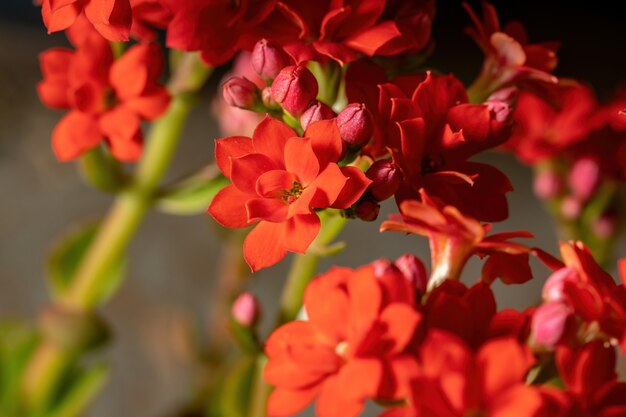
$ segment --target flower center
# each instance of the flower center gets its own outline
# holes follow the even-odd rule
[[[294,181],[290,190],[283,190],[281,198],[285,203],[289,204],[297,200],[301,195],[304,190],[304,188],[300,182]]]
[[[347,342],[345,341],[341,341],[343,342],[338,343],[335,349],[335,353],[339,356],[343,358],[346,354],[349,346]]]

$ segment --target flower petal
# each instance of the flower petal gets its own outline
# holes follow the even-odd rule
[[[261,269],[275,264],[285,257],[287,253],[284,242],[284,223],[273,223],[261,221],[248,235],[244,241],[244,257],[253,273]]]
[[[256,184],[261,175],[267,172],[278,168],[274,161],[264,154],[256,153],[252,153],[231,160],[231,179],[234,185],[238,187],[241,191],[252,194],[256,192]]]
[[[55,127],[52,134],[52,145],[57,158],[62,161],[66,161],[71,160],[79,156],[86,151],[96,146],[101,142],[102,138],[96,119],[89,115],[75,111],[72,111],[63,117]]]
[[[215,155],[216,163],[226,178],[231,178],[231,171],[232,159],[246,155],[255,152],[251,138],[240,136],[232,136],[225,138],[215,140]]]
[[[311,143],[313,150],[317,156],[321,170],[325,169],[328,163],[337,163],[343,152],[343,143],[335,119],[329,120],[321,120],[310,124],[306,130],[304,136],[311,139]]]
[[[252,139],[255,151],[265,155],[272,159],[279,169],[284,167],[284,151],[288,138],[297,137],[296,132],[284,123],[272,118],[268,115],[259,124],[254,131]]]
[[[291,390],[278,387],[273,390],[268,399],[267,411],[268,417],[286,417],[296,414],[305,409],[308,404],[310,404],[317,395],[319,391],[319,386],[317,385],[312,387],[295,390]]]
[[[318,215],[314,213],[309,214],[296,215],[289,219],[284,224],[284,232],[283,243],[286,250],[298,253],[305,253],[318,234],[320,229],[320,221]]]
[[[284,158],[286,170],[296,175],[303,186],[306,186],[316,178],[320,170],[320,166],[316,156],[311,145],[311,140],[307,138],[292,137],[286,142],[284,150]]]
[[[263,220],[275,223],[280,223],[286,220],[288,212],[288,205],[278,199],[270,198],[255,198],[248,200],[245,204],[246,210],[248,214],[248,221],[253,222],[259,220]]]
[[[341,172],[347,179],[346,183],[339,194],[330,207],[340,209],[348,208],[358,201],[358,200],[363,194],[367,188],[372,182],[359,168],[351,166],[341,167]]]
[[[332,163],[327,165],[317,178],[308,186],[316,189],[315,194],[311,200],[310,205],[317,208],[328,208],[336,201],[345,187],[348,180],[344,175],[336,163]]]
[[[208,207],[208,213],[219,223],[223,226],[231,228],[242,228],[249,225],[248,216],[245,204],[248,199],[257,197],[243,192],[233,185],[228,185],[220,190],[215,196]]]

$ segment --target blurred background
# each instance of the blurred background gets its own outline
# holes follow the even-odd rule
[[[49,147],[51,132],[61,113],[46,109],[38,100],[35,87],[40,78],[38,54],[47,48],[67,44],[63,35],[47,35],[40,18],[39,10],[28,0],[0,0],[0,317],[34,320],[39,309],[48,302],[44,265],[51,244],[72,226],[104,215],[111,201],[110,197],[93,190],[82,182],[73,163],[58,163]],[[114,370],[111,380],[95,405],[90,417],[125,416],[164,416],[190,397],[189,387],[197,376],[182,337],[186,322],[206,323],[220,248],[215,225],[207,216],[175,217],[153,212],[148,217],[130,249],[131,263],[125,285],[102,312],[116,337],[105,353]],[[557,75],[575,77],[593,84],[600,98],[607,99],[626,76],[626,28],[622,15],[613,10],[613,2],[597,0],[593,2],[569,1],[566,6],[540,1],[512,2],[494,1],[503,22],[515,19],[522,21],[528,30],[531,41],[562,40]],[[497,230],[529,230],[537,236],[532,243],[555,254],[557,237],[548,215],[532,194],[531,172],[509,155],[494,153],[484,158],[508,174],[515,188],[510,195],[510,219],[496,226]],[[483,55],[462,30],[470,21],[458,1],[440,1],[433,37],[437,49],[428,64],[445,72],[453,72],[464,81],[470,81],[480,67]],[[353,221],[339,238],[348,242],[348,248],[338,256],[324,261],[320,270],[326,270],[332,264],[355,266],[383,257],[394,258],[409,250],[428,260],[425,240],[417,237],[378,233],[379,221],[368,223]],[[207,89],[204,102],[194,111],[170,174],[175,178],[212,160],[213,139],[220,137],[210,113],[210,97],[218,88],[215,76],[211,88]],[[252,276],[249,287],[262,300],[265,315],[270,323],[289,260]],[[500,307],[524,308],[537,301],[547,270],[537,266],[537,280],[520,287],[495,285]],[[466,275],[469,283],[478,277],[479,265],[473,265]],[[378,219],[384,219],[395,207],[388,205]],[[623,242],[617,252],[623,256],[626,252]],[[477,9],[480,2],[472,1],[471,5]]]

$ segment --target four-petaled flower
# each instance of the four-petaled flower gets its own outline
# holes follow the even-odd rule
[[[223,174],[233,182],[217,194],[209,207],[208,212],[222,225],[233,228],[242,228],[257,223],[244,242],[244,256],[253,271],[275,264],[289,252],[304,253],[318,234],[320,227],[320,220],[314,209],[334,208],[346,209],[356,202],[371,182],[359,168],[349,166],[340,168],[337,164],[343,152],[343,145],[334,119],[315,122],[308,127],[303,137],[299,137],[289,126],[267,116],[256,128],[252,138],[235,136],[216,140],[215,153],[217,162]]]

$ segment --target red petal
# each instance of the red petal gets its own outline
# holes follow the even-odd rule
[[[368,331],[378,316],[382,305],[382,292],[378,283],[371,270],[365,271],[361,274],[355,274],[348,282],[348,291],[350,302],[350,311],[347,320],[349,324],[350,339],[359,339],[363,337],[364,333]],[[354,346],[352,348],[357,350],[360,346]]]
[[[132,12],[129,0],[101,0],[97,1],[91,0],[86,3],[84,10],[88,19],[94,26],[97,31],[105,38],[110,41],[128,41],[132,22]]]
[[[314,48],[321,54],[327,56],[343,65],[351,62],[357,59],[358,55],[352,50],[340,43],[332,42],[317,41],[313,43]]]
[[[139,44],[132,47],[123,54],[119,59],[115,61],[111,67],[109,77],[111,86],[113,87],[118,97],[122,100],[128,100],[137,97],[139,97],[153,79],[152,72],[160,73],[162,66],[162,61],[159,48],[156,44]]]
[[[340,209],[348,208],[358,201],[372,181],[368,178],[365,175],[361,170],[356,167],[347,166],[340,169],[343,174],[348,179],[337,198],[336,198],[330,207]]]
[[[102,132],[108,140],[113,154],[117,159],[128,161],[132,161],[138,159],[141,154],[143,138],[139,118],[133,111],[122,106],[118,106],[101,116],[99,122],[100,128]]]
[[[274,161],[264,154],[256,153],[251,153],[231,160],[231,179],[234,185],[238,187],[241,191],[252,194],[256,192],[256,185],[260,176],[269,171],[275,170],[279,168]]]
[[[533,277],[529,262],[529,257],[528,253],[524,253],[517,255],[513,255],[505,253],[495,253],[489,256],[482,269],[482,280],[487,284],[491,284],[495,279],[500,278],[504,284],[521,284],[528,281]]]
[[[626,286],[626,256],[618,261],[618,267],[619,275],[621,279],[622,283],[622,285]]]
[[[311,139],[294,137],[286,142],[284,150],[284,158],[286,171],[290,172],[296,175],[303,186],[309,185],[317,176],[320,170],[320,166],[316,156],[311,145]]]
[[[64,116],[55,127],[52,134],[52,143],[54,151],[58,159],[62,161],[67,161],[75,158],[90,149],[96,146],[101,142],[102,138],[96,119],[91,116],[79,112],[73,111]]]
[[[317,279],[310,283],[305,292],[304,297],[304,305],[311,324],[316,330],[328,338],[328,342],[331,346],[337,344],[346,337],[345,329],[346,325],[345,321],[336,319],[339,317],[347,317],[349,305],[349,301],[346,292],[337,287],[328,288],[324,279]]]
[[[281,357],[289,352],[292,346],[297,343],[302,344],[315,345],[317,342],[317,336],[314,331],[311,323],[303,321],[292,321],[281,326],[272,333],[267,340],[265,347],[265,351],[269,359]]]
[[[131,100],[125,102],[125,107],[132,109],[144,120],[152,120],[156,119],[165,113],[171,101],[171,97],[167,90],[163,87],[158,87],[150,92],[150,94],[140,96]]]
[[[291,128],[284,123],[272,118],[268,114],[256,128],[253,134],[253,143],[256,152],[266,155],[270,158],[281,168],[284,163],[284,150],[288,139],[294,137],[298,136]]]
[[[347,399],[352,400],[363,401],[367,398],[373,398],[377,395],[382,380],[383,372],[383,366],[379,359],[369,358],[367,359],[351,359],[342,367],[337,376],[337,384],[341,387],[341,396]]]
[[[528,347],[519,344],[517,340],[513,338],[504,338],[490,341],[481,347],[477,355],[476,360],[483,377],[482,387],[485,398],[494,398],[514,386],[520,384],[524,383],[526,375],[529,369],[535,362],[533,356]]]
[[[345,387],[340,384],[337,377],[331,377],[324,382],[317,401],[315,410],[318,417],[357,417],[361,412],[364,406],[363,400],[347,399],[343,393]]]
[[[337,199],[347,183],[347,179],[343,174],[340,168],[334,163],[327,165],[320,175],[308,186],[316,190],[315,194],[310,203],[311,206],[318,208],[329,208]]]
[[[266,267],[274,265],[282,259],[287,253],[284,242],[284,223],[273,223],[262,221],[248,234],[244,242],[244,257],[253,272]]]
[[[225,138],[215,140],[215,158],[218,166],[222,172],[227,178],[231,179],[231,166],[232,162],[231,160],[254,152],[254,148],[251,139],[247,137],[237,136],[232,136]]]
[[[296,215],[288,220],[284,224],[284,246],[286,250],[298,253],[305,253],[318,234],[320,229],[320,221],[318,216],[314,213],[310,214]]]
[[[416,328],[422,317],[418,312],[408,305],[400,303],[394,303],[385,308],[381,314],[379,319],[381,323],[386,324],[384,337],[386,341],[391,342],[388,352],[397,354],[403,351],[413,336]]]
[[[312,147],[316,155],[320,165],[320,170],[324,169],[328,163],[336,163],[339,159],[343,151],[343,143],[338,128],[334,119],[318,121],[310,124],[305,132],[304,136],[310,138]]]
[[[80,7],[77,1],[71,3],[62,7],[56,7],[53,12],[51,8],[51,0],[44,0],[42,4],[42,10],[41,10],[44,23],[48,30],[48,33],[64,30],[71,26],[76,20],[81,11]]]
[[[363,53],[368,56],[372,56],[376,55],[377,51],[395,39],[402,35],[394,21],[384,21],[384,22],[370,28],[360,31],[355,35],[344,41],[344,43],[353,49]]]
[[[266,172],[259,177],[256,184],[256,193],[262,197],[271,198],[280,198],[285,191],[291,190],[296,180],[297,180],[293,173],[282,170],[273,170]]]
[[[319,391],[319,386],[316,385],[312,387],[299,390],[291,390],[280,388],[280,387],[273,390],[268,399],[267,411],[268,417],[287,417],[298,413],[304,410],[309,403],[311,403]]]
[[[259,220],[264,220],[275,223],[281,223],[286,220],[288,212],[288,205],[279,199],[267,198],[255,198],[247,201],[245,205],[248,216],[248,221],[253,222]]]
[[[217,222],[226,227],[233,228],[242,228],[249,225],[248,216],[245,205],[246,201],[257,196],[242,192],[238,188],[233,185],[228,185],[220,190],[215,196],[208,207],[208,212]]]
[[[542,398],[538,389],[534,387],[524,385],[521,383],[495,396],[486,397],[489,402],[489,417],[536,417],[543,404]]]

